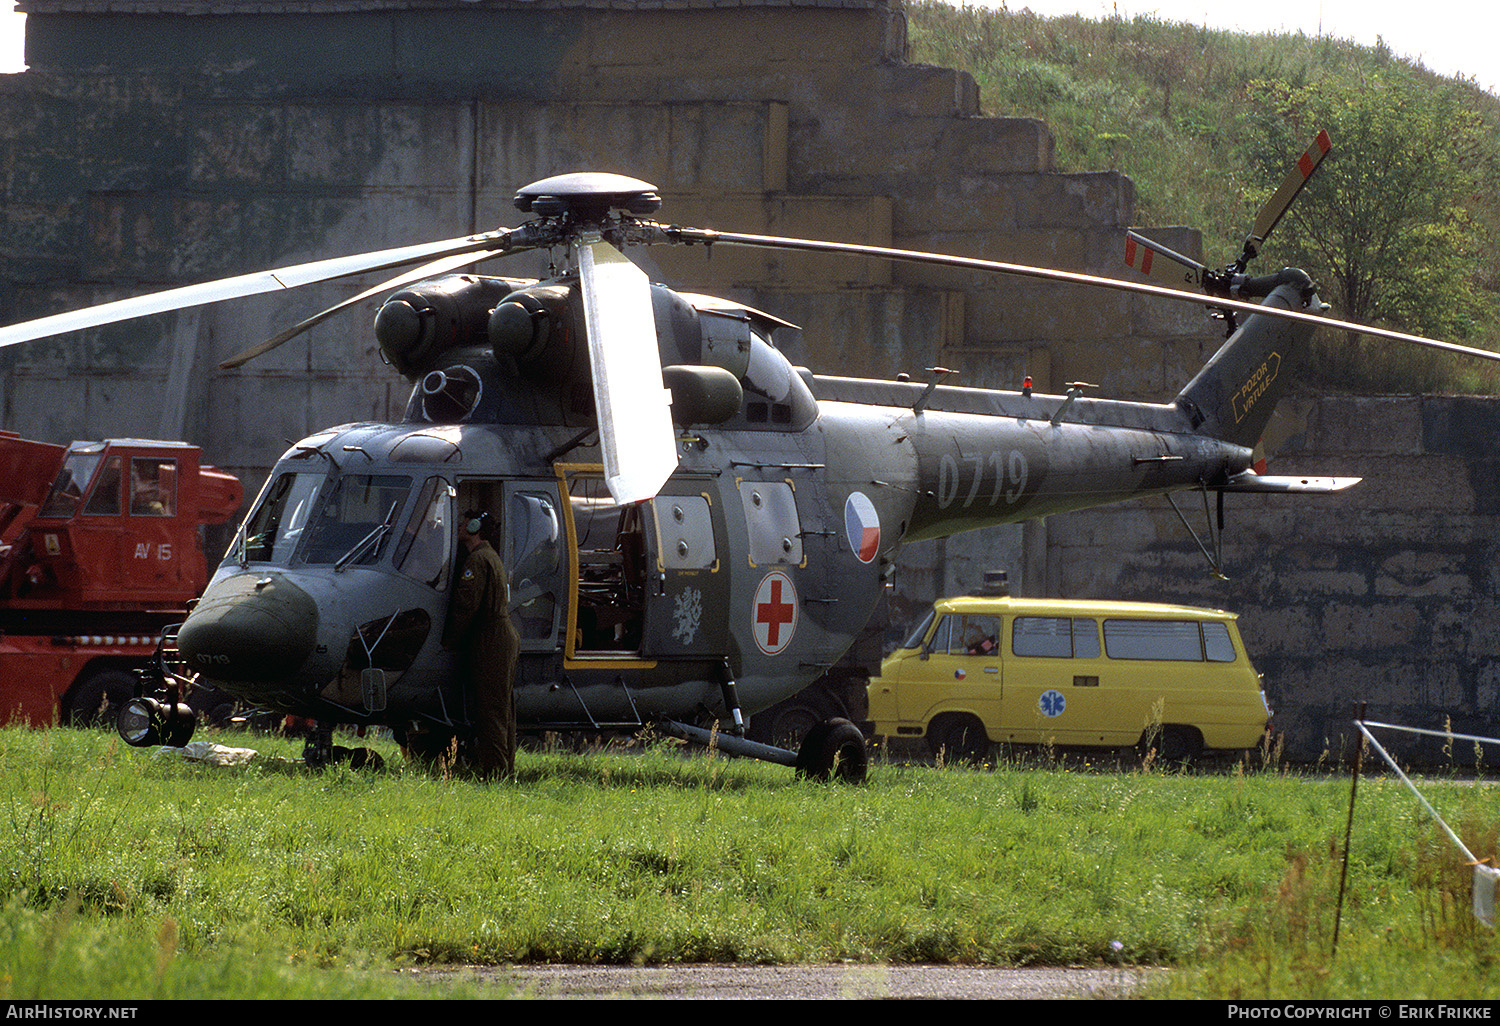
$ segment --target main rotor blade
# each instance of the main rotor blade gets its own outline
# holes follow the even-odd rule
[[[676,226],[658,226],[664,240],[687,244],[734,245],[758,248],[845,254],[922,263],[1068,283],[1165,298],[1220,309],[1230,309],[1369,335],[1498,362],[1500,353],[1302,312],[1215,296],[1198,294],[1150,284],[1019,264],[873,246],[722,232]]]
[[[408,271],[360,293],[297,323],[279,334],[227,359],[219,364],[220,369],[233,369],[271,351],[340,312],[375,296],[394,291],[406,285],[500,255],[508,251],[501,249],[489,249],[445,257]]]
[[[663,383],[648,277],[612,245],[596,238],[575,243],[589,346],[598,424],[607,485],[616,503],[622,505],[654,497],[679,463],[670,409],[670,395]]]
[[[321,282],[351,275],[387,269],[452,254],[509,248],[510,231],[502,228],[491,233],[310,262],[167,290],[53,315],[0,328],[0,348],[53,335],[104,325],[134,318]]]
[[[1331,150],[1331,140],[1326,130],[1322,130],[1286,176],[1281,184],[1259,211],[1251,230],[1251,236],[1259,246],[1265,240],[1310,178]]]

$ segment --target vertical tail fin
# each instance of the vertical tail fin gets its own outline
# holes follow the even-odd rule
[[[1210,436],[1249,448],[1257,444],[1277,402],[1294,379],[1297,367],[1314,327],[1309,324],[1251,315],[1181,392],[1175,401],[1191,415],[1195,427]],[[1255,282],[1266,287],[1264,304],[1300,310],[1315,302],[1311,281],[1304,272],[1289,268]]]

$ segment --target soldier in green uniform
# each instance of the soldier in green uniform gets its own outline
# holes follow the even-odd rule
[[[478,774],[484,778],[513,776],[516,745],[516,723],[513,686],[520,639],[508,615],[509,593],[507,576],[502,560],[484,537],[492,521],[486,512],[466,512],[460,527],[460,541],[468,552],[454,590],[442,645],[460,652],[460,672],[464,675],[476,728],[476,761]]]

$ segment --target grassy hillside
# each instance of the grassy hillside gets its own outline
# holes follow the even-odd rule
[[[1271,154],[1270,142],[1315,134],[1324,116],[1312,114],[1312,99],[1337,116],[1360,96],[1409,89],[1421,98],[1423,115],[1441,126],[1463,125],[1466,143],[1452,158],[1464,177],[1447,181],[1451,194],[1423,238],[1420,267],[1394,265],[1378,282],[1403,281],[1406,297],[1372,304],[1372,319],[1415,332],[1500,350],[1500,257],[1491,243],[1500,232],[1500,100],[1469,82],[1440,77],[1381,48],[1330,38],[1238,34],[1144,18],[1095,21],[1076,17],[1044,18],[1027,11],[987,10],[914,0],[908,4],[912,61],[961,68],[976,77],[986,114],[1040,117],[1055,132],[1059,170],[1119,169],[1136,182],[1138,225],[1188,225],[1203,231],[1205,263],[1219,267],[1233,260],[1256,211],[1300,151]],[[1467,361],[1403,354],[1394,358],[1345,348],[1319,356],[1328,384],[1405,391],[1496,391],[1495,376]],[[1335,287],[1343,271],[1321,259],[1308,211],[1320,209],[1312,190],[1340,188],[1329,167],[1338,160],[1345,179],[1399,165],[1392,154],[1351,149],[1347,133],[1305,195],[1278,229],[1252,270],[1268,271],[1290,262],[1305,267],[1323,284]],[[1352,290],[1348,301],[1327,286],[1323,293],[1341,307],[1359,304]],[[1427,309],[1413,309],[1410,292],[1426,288]],[[1433,236],[1454,247],[1439,253],[1428,248]],[[1435,273],[1452,263],[1451,275]]]

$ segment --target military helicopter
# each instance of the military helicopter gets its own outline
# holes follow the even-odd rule
[[[130,299],[0,329],[0,345],[176,309],[390,268],[418,266],[226,362],[243,363],[361,299],[389,292],[373,323],[382,354],[414,386],[402,421],[330,427],[290,446],[275,466],[198,605],[162,649],[171,656],[160,679],[121,711],[120,732],[131,744],[183,743],[193,729],[184,689],[209,683],[249,703],[318,720],[309,762],[331,758],[331,724],[389,725],[410,751],[436,753],[470,731],[470,702],[441,643],[461,512],[487,510],[499,523],[497,547],[511,575],[512,617],[522,638],[515,697],[522,730],[637,730],[647,725],[728,753],[772,759],[815,776],[862,777],[864,738],[848,720],[824,722],[793,752],[745,740],[745,717],[798,691],[836,661],[866,622],[902,543],[1140,497],[1196,488],[1206,498],[1228,492],[1328,492],[1358,480],[1267,477],[1254,472],[1252,451],[1314,328],[1336,326],[1494,360],[1498,354],[1330,319],[1306,273],[1292,269],[1250,278],[1244,268],[1327,148],[1323,135],[1260,215],[1239,261],[1213,273],[1136,235],[1129,254],[1142,271],[1160,254],[1205,295],[1160,285],[938,254],[681,227],[650,220],[662,201],[653,185],[617,174],[561,174],[520,188],[514,204],[530,221],[478,235],[277,269]],[[757,247],[875,257],[1084,284],[1201,303],[1227,318],[1230,338],[1176,397],[1159,404],[1092,399],[1077,382],[1061,395],[965,388],[930,382],[823,377],[792,365],[771,341],[782,320],[747,306],[650,283],[623,250],[662,244]],[[545,281],[456,272],[474,263],[538,248],[567,253],[566,266]]]

